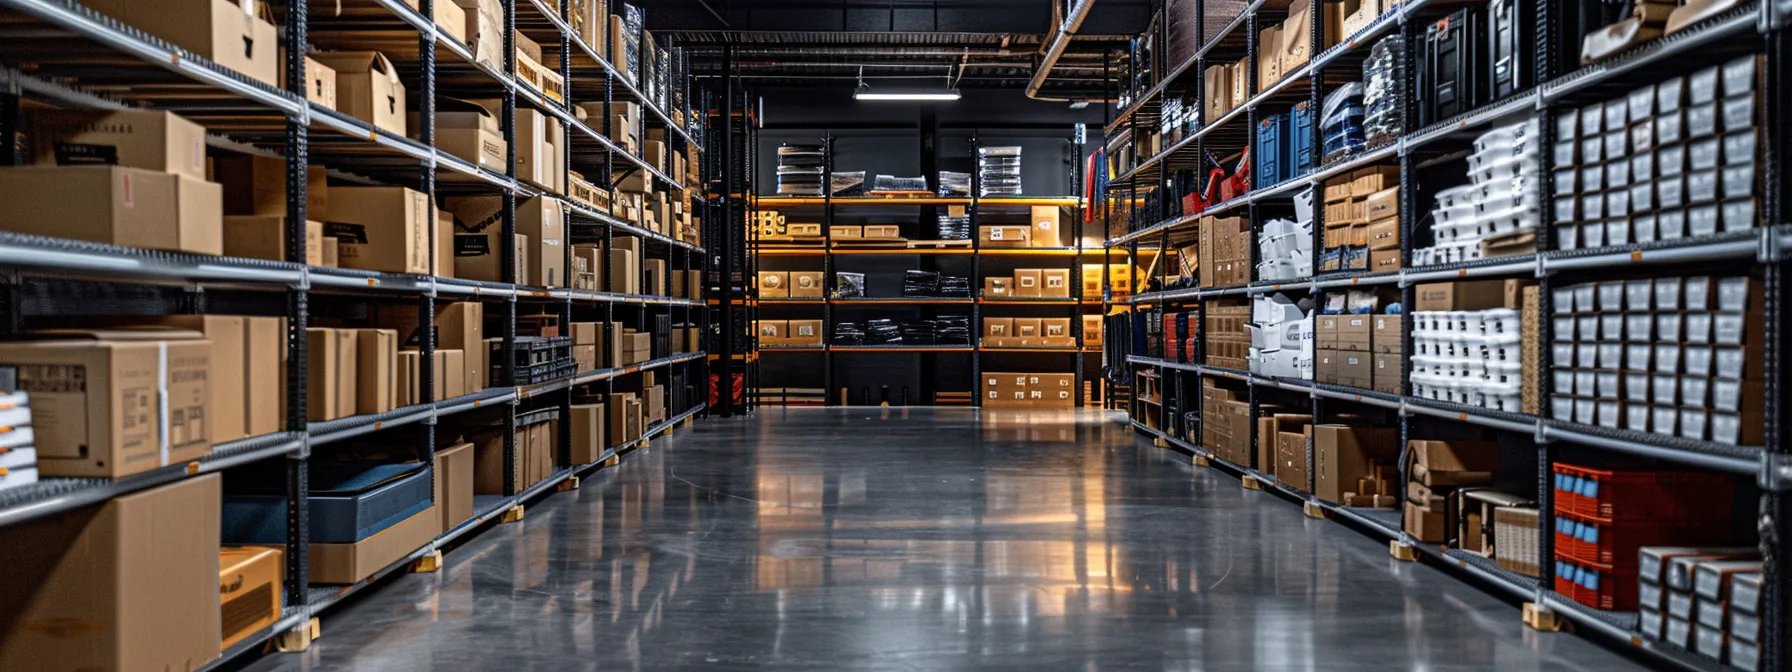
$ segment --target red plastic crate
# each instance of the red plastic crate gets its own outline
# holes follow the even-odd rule
[[[1578,562],[1634,568],[1638,562],[1638,552],[1641,547],[1658,545],[1677,546],[1720,546],[1729,544],[1733,539],[1726,521],[1703,520],[1663,521],[1645,518],[1620,518],[1604,521],[1557,511],[1555,523],[1555,551]]]
[[[1556,591],[1582,605],[1603,610],[1633,611],[1637,608],[1638,570],[1633,566],[1627,568],[1593,563],[1578,562],[1558,552],[1556,556],[1555,579]]]
[[[1558,463],[1554,465],[1553,493],[1556,511],[1607,521],[1619,518],[1665,521],[1706,520],[1728,520],[1731,512],[1731,501],[1727,494],[1733,485],[1729,477],[1718,474],[1632,470],[1603,470]]]

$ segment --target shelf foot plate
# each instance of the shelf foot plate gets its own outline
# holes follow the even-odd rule
[[[1325,519],[1329,517],[1329,511],[1317,502],[1313,501],[1307,501],[1303,503],[1303,512],[1308,518]]]
[[[1563,621],[1558,618],[1556,613],[1533,602],[1527,602],[1523,604],[1522,618],[1525,625],[1535,630],[1549,632],[1557,632],[1563,630]]]
[[[558,491],[563,492],[577,490],[581,487],[581,482],[579,477],[574,475],[561,482],[557,487]]]
[[[1211,462],[1205,456],[1197,455],[1191,456],[1193,465],[1203,467],[1211,466]]]
[[[521,505],[517,505],[512,507],[504,512],[500,518],[501,523],[506,524],[519,522],[524,519],[525,511],[525,507]]]
[[[1241,478],[1241,484],[1244,489],[1249,490],[1262,490],[1264,484],[1259,480],[1251,476],[1247,475]]]
[[[1417,562],[1417,552],[1415,547],[1397,540],[1390,540],[1389,545],[1389,552],[1391,557],[1397,560],[1405,562]]]
[[[286,653],[299,652],[307,650],[314,640],[321,638],[321,628],[319,618],[312,617],[304,624],[294,630],[283,633],[277,638],[276,647],[278,651]]]
[[[419,558],[412,563],[410,569],[412,573],[433,573],[439,571],[442,565],[442,552],[438,550],[430,553]]]

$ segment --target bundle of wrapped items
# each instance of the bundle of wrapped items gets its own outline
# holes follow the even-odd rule
[[[777,172],[777,186],[779,195],[796,196],[823,196],[822,187],[824,167],[824,149],[818,145],[783,145],[778,149],[779,161]]]
[[[1005,146],[1003,147],[983,147],[978,150],[980,197],[1001,196],[1018,196],[1022,194],[1021,171],[1021,146]]]
[[[1296,220],[1272,219],[1264,223],[1258,242],[1260,253],[1257,274],[1258,280],[1289,280],[1310,276],[1313,272],[1313,213],[1314,191],[1308,190],[1296,196],[1295,201]]]
[[[1314,367],[1312,306],[1311,299],[1297,299],[1278,293],[1255,297],[1252,302],[1252,321],[1246,325],[1250,335],[1249,365],[1251,373],[1274,377],[1312,380]]]
[[[1537,119],[1533,117],[1519,123],[1491,130],[1475,140],[1475,150],[1468,158],[1469,184],[1438,192],[1431,228],[1437,243],[1432,247],[1413,250],[1413,263],[1419,266],[1464,262],[1484,258],[1534,251],[1534,231],[1539,225],[1541,209],[1539,183],[1542,178],[1540,159],[1542,142]]]
[[[1415,397],[1511,412],[1520,412],[1523,381],[1522,346],[1522,319],[1519,310],[1508,308],[1468,311],[1419,311],[1410,314],[1415,352],[1411,360],[1410,382]]]

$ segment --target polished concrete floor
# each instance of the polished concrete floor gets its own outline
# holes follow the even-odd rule
[[[1299,507],[1149,444],[1092,412],[1018,416],[951,410],[774,410],[743,420],[705,420],[568,492],[531,507],[522,523],[492,528],[448,555],[440,573],[399,577],[325,617],[322,638],[305,653],[269,655],[251,670],[1026,670],[1631,670],[1628,660],[1574,635],[1537,633],[1521,626],[1518,608],[1434,568],[1390,560],[1385,544],[1333,522],[1304,518]]]

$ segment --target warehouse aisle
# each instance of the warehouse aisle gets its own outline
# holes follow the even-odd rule
[[[1148,444],[1091,412],[1020,417],[947,410],[768,410],[748,420],[711,420],[627,459],[621,467],[529,509],[524,522],[490,530],[450,554],[440,574],[404,576],[324,619],[323,637],[307,653],[264,657],[250,670],[965,669],[1335,670],[1632,670],[1630,662],[1578,636],[1537,634],[1521,626],[1517,608],[1433,568],[1391,560],[1385,545],[1337,523],[1305,518],[1298,507]]]

